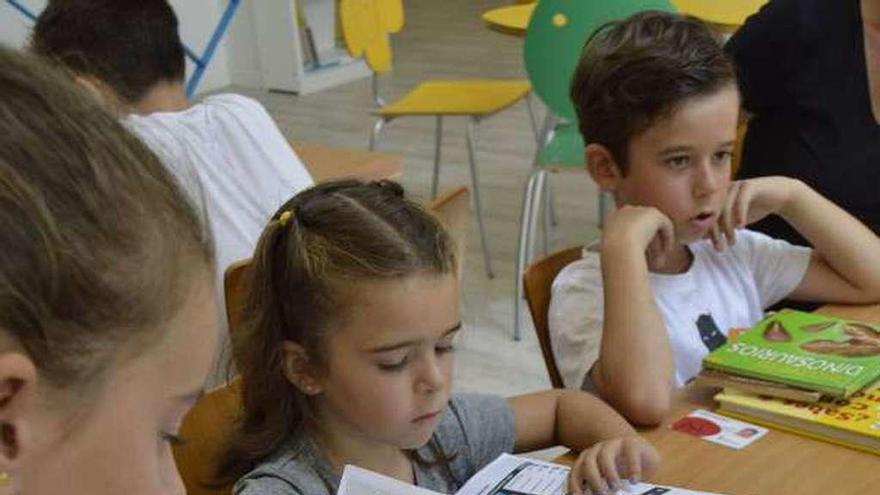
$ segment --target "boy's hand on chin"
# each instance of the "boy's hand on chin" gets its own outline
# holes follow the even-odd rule
[[[602,252],[630,249],[646,254],[649,266],[662,266],[675,245],[674,227],[672,221],[658,209],[654,207],[624,205],[612,212],[605,221],[602,238]]]
[[[717,223],[710,230],[706,237],[711,240],[716,250],[721,250],[735,243],[735,229],[744,227],[758,221],[771,214],[780,214],[784,217],[786,208],[790,206],[798,188],[802,187],[803,183],[795,179],[779,176],[770,176],[732,182],[728,191],[724,206]]]

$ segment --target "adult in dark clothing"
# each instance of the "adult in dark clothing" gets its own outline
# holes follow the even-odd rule
[[[771,0],[733,35],[726,47],[736,62],[744,106],[751,118],[745,140],[739,177],[744,178],[780,174],[799,178],[858,218],[876,232],[880,232],[880,0]],[[806,244],[805,240],[781,219],[774,216],[750,227],[794,243]]]

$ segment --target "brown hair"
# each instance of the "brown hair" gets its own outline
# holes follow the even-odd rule
[[[237,433],[218,470],[220,483],[230,482],[245,474],[307,428],[311,419],[310,400],[287,380],[283,372],[282,342],[291,341],[303,346],[318,365],[323,365],[325,330],[331,320],[345,315],[345,309],[356,295],[350,285],[362,281],[399,279],[418,274],[457,274],[454,243],[436,218],[415,203],[405,198],[401,186],[389,181],[367,183],[355,180],[341,180],[317,185],[298,194],[282,206],[264,231],[256,249],[250,273],[249,293],[242,326],[232,333],[233,358],[242,380],[244,413]]]
[[[722,50],[719,39],[698,19],[684,15],[655,11],[643,11],[622,20],[613,21],[596,30],[587,42],[572,80],[570,92],[578,117],[580,130],[586,144],[597,143],[607,147],[623,172],[627,173],[628,145],[631,139],[671,112],[686,99],[712,94],[729,85],[737,85],[733,63]]]
[[[184,48],[178,33],[178,22],[173,9],[166,0],[51,0],[36,20],[31,39],[32,49],[37,53],[56,61],[78,74],[92,76],[107,84],[126,103],[137,103],[157,83],[183,81],[185,72]]]
[[[195,275],[209,277],[213,257],[210,239],[205,239],[197,216],[157,158],[70,80],[31,56],[0,47],[0,258],[0,332],[11,337],[33,361],[43,379],[57,387],[84,386],[95,378],[123,351],[135,354],[162,336],[162,324],[174,316]]]

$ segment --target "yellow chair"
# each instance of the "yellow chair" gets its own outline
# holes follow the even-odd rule
[[[423,82],[398,100],[386,104],[379,96],[377,74],[389,71],[391,67],[391,49],[389,35],[400,31],[404,23],[402,0],[340,0],[339,10],[343,36],[352,56],[357,57],[363,56],[374,73],[372,88],[374,99],[378,107],[374,112],[378,117],[370,136],[369,149],[374,150],[379,136],[385,124],[395,119],[406,116],[432,116],[436,118],[434,163],[431,198],[437,197],[443,116],[468,116],[466,136],[474,201],[487,275],[493,277],[482,212],[476,166],[474,129],[478,122],[513,105],[523,98],[528,102],[531,86],[527,80],[501,80],[483,79],[461,80],[435,80]],[[529,112],[534,131],[535,127],[531,106]]]

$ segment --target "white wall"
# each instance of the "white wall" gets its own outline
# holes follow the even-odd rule
[[[242,0],[235,18],[213,57],[198,86],[197,92],[210,91],[233,83],[251,86],[261,86],[259,65],[251,15],[251,10],[260,0]],[[181,38],[192,51],[199,55],[203,52],[228,2],[227,0],[169,0],[176,12],[179,21]],[[32,22],[22,15],[4,0],[0,0],[0,42],[21,48],[26,43],[31,29]],[[39,13],[46,4],[46,0],[21,0],[32,12]],[[187,79],[193,70],[193,64],[187,60]]]
[[[260,56],[257,44],[257,37],[255,29],[253,12],[258,6],[260,0],[242,0],[237,13],[227,33],[227,47],[229,80],[233,84],[251,87],[264,87],[261,71]]]

